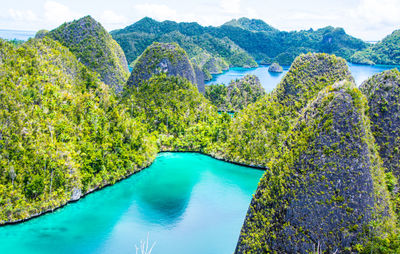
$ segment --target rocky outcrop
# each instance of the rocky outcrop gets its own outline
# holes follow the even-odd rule
[[[379,152],[383,162],[384,167],[395,175],[399,180],[400,174],[400,100],[400,72],[396,69],[394,69],[375,75],[363,83],[360,87],[361,91],[365,94],[368,99],[369,111],[369,116],[372,122],[371,129],[374,136],[379,147]]]
[[[205,77],[204,73],[197,64],[193,64],[194,72],[195,72],[196,80],[197,87],[200,93],[204,94],[205,92],[205,82],[204,82],[206,78]]]
[[[39,30],[35,35],[36,40],[37,39],[41,39],[46,36],[49,31],[44,29],[41,29],[43,30]]]
[[[282,65],[281,67],[278,63],[274,63],[270,65],[268,69],[269,72],[279,73],[283,72],[283,70]]]
[[[90,16],[87,16],[62,25],[46,34],[49,37],[58,41],[64,46],[68,48],[71,52],[75,54],[79,61],[93,71],[97,72],[100,76],[102,81],[119,91],[121,91],[122,87],[125,83],[129,75],[129,71],[126,59],[124,53],[118,43],[112,39],[111,35],[106,31],[100,23],[96,21]]]
[[[383,229],[383,225],[393,224],[394,217],[389,204],[389,196],[384,179],[384,172],[374,145],[369,123],[365,114],[367,107],[365,98],[352,82],[346,81],[327,87],[305,108],[285,143],[284,147],[278,151],[260,182],[247,214],[235,253],[339,253],[357,251],[357,244],[364,244],[369,236],[388,233],[394,229],[390,227]],[[369,226],[373,222],[374,227]],[[366,235],[368,230],[370,235]]]
[[[176,44],[162,43],[154,43],[148,47],[136,61],[127,84],[130,86],[140,86],[141,82],[149,80],[154,74],[166,73],[167,75],[178,76],[185,78],[193,84],[197,84],[199,88],[199,91],[203,90],[204,84],[204,77],[202,82],[199,83],[200,77],[198,78],[195,70],[188,58],[186,52]],[[199,71],[197,71],[200,75]]]
[[[236,112],[243,109],[248,105],[255,102],[259,99],[266,94],[264,89],[261,84],[258,77],[254,75],[247,75],[241,79],[233,80],[227,87],[223,84],[215,84],[206,86],[205,97],[209,100],[217,107],[219,111],[232,112]]]

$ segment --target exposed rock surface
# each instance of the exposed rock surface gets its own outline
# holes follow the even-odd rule
[[[249,208],[235,253],[311,253],[317,251],[321,253],[341,253],[353,250],[356,244],[363,244],[366,237],[364,229],[368,228],[369,223],[374,221],[374,227],[369,228],[371,234],[381,234],[383,230],[382,225],[393,220],[389,204],[389,197],[384,180],[384,172],[380,162],[378,153],[375,149],[368,119],[364,114],[367,108],[366,99],[352,82],[341,82],[325,89],[307,106],[288,137],[283,148],[271,162],[269,169],[260,181],[258,188]]]
[[[396,68],[373,76],[362,84],[360,88],[368,99],[369,111],[369,116],[372,122],[371,129],[374,136],[379,147],[379,152],[382,159],[384,167],[398,178],[400,177],[400,153],[399,149],[400,145],[400,73]]]
[[[196,77],[196,72],[188,58],[186,52],[176,44],[158,43],[154,43],[150,46],[149,46],[137,60],[134,65],[131,75],[128,81],[128,85],[140,86],[141,83],[151,78],[154,74],[165,73],[168,75],[184,77],[193,84],[197,84],[199,91],[204,90],[204,80],[199,83],[200,78]]]
[[[270,72],[280,73],[284,71],[283,70],[282,65],[281,67],[278,63],[274,63],[270,65],[268,69],[269,73]]]
[[[205,77],[204,73],[197,64],[193,64],[192,66],[193,66],[196,78],[196,82],[199,92],[204,94],[205,92]]]
[[[100,23],[96,21],[90,16],[87,16],[62,25],[46,34],[47,36],[56,40],[68,48],[71,52],[75,54],[79,61],[85,65],[90,69],[96,72],[100,75],[102,81],[119,91],[121,90],[129,75],[129,71],[125,55],[118,43],[112,39],[111,35],[104,29]]]
[[[228,160],[253,165],[264,166],[264,168],[274,155],[274,148],[279,148],[285,139],[291,124],[299,115],[302,109],[323,89],[327,86],[331,85],[338,81],[345,80],[353,80],[345,60],[332,55],[322,54],[307,54],[297,57],[288,72],[272,93],[259,99],[256,103],[251,104],[237,115],[233,120],[234,123],[229,128],[229,136],[221,152],[221,156]]]

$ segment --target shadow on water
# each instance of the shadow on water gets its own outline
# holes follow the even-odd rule
[[[92,194],[77,202],[51,213],[21,224],[0,227],[0,253],[134,253],[136,244],[149,234],[150,240],[157,242],[152,254],[187,253],[232,253],[252,195],[256,188],[263,171],[246,168],[216,160],[204,155],[188,153],[161,153],[151,167],[133,176],[110,187]]]

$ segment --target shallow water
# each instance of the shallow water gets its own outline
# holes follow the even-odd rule
[[[223,72],[222,74],[214,75],[212,80],[206,83],[208,85],[217,83],[220,84],[229,84],[233,80],[239,79],[243,77],[248,74],[256,75],[259,79],[266,92],[271,92],[277,85],[281,80],[288,70],[290,66],[283,66],[283,73],[272,73],[267,71],[269,66],[263,65],[256,68],[247,69],[245,68],[232,68],[227,71]],[[349,63],[348,65],[357,85],[361,85],[362,82],[366,80],[373,75],[383,71],[395,68],[397,66],[378,65],[372,66],[355,64]]]
[[[188,253],[192,254],[219,253],[233,253],[251,198],[264,171],[239,166],[213,159],[207,156],[191,153],[161,153],[152,166],[133,176],[112,186],[91,194],[79,201],[51,213],[21,224],[0,227],[0,253],[136,253],[135,246],[149,235],[149,244],[155,244],[152,254],[167,254]]]

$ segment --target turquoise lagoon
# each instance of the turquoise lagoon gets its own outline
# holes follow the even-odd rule
[[[89,195],[75,203],[70,204],[53,212],[20,224],[0,227],[0,253],[108,253],[136,253],[135,246],[148,237],[150,246],[155,243],[152,254],[169,254],[188,253],[192,254],[233,253],[251,198],[264,171],[223,162],[204,155],[193,153],[161,153],[150,167],[114,185]]]

